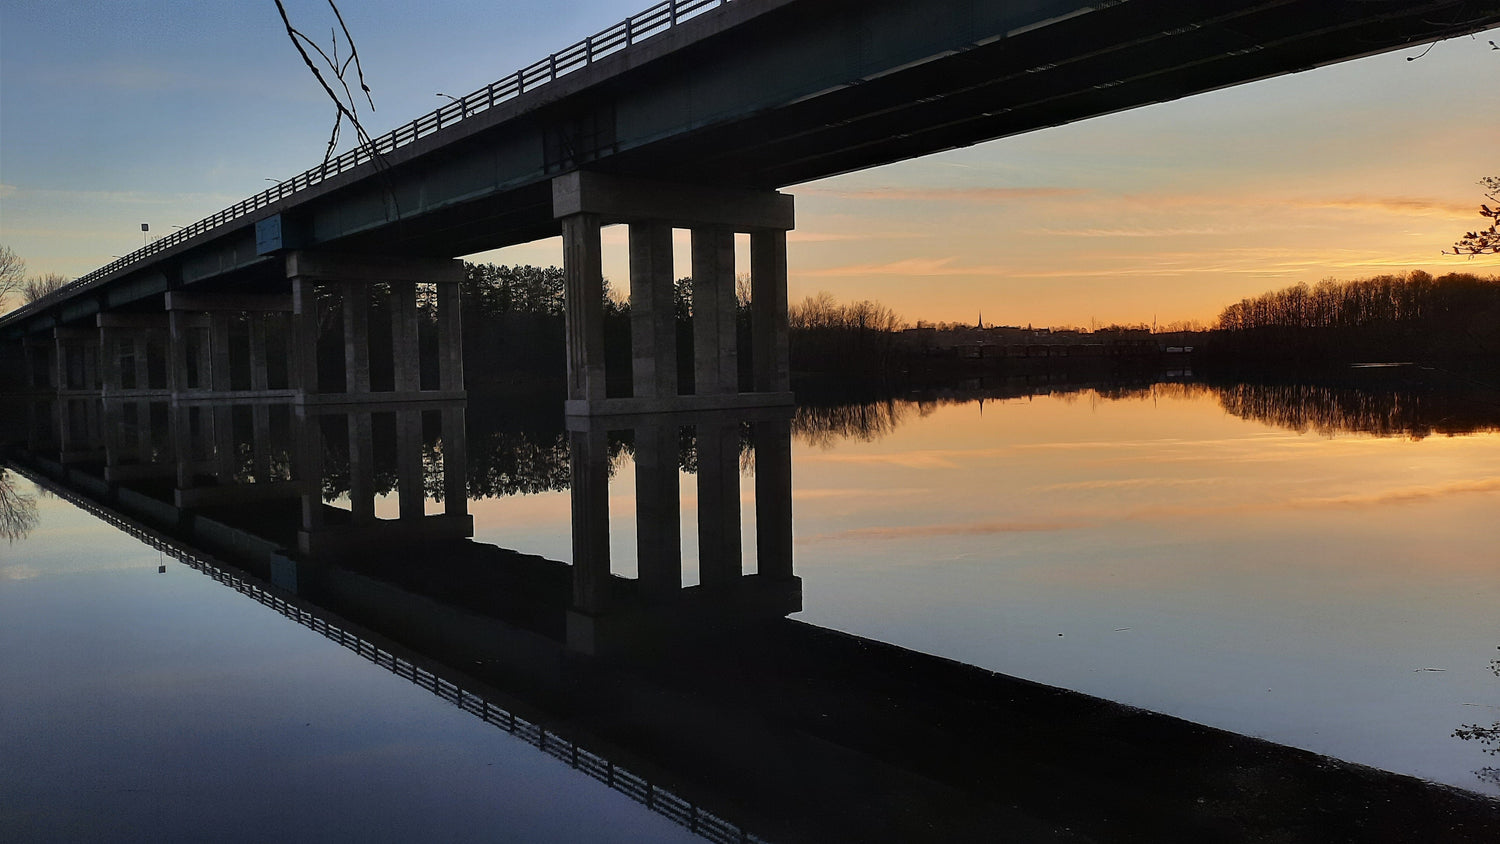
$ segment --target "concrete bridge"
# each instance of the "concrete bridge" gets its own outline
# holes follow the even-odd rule
[[[561,234],[565,242],[570,415],[587,416],[786,404],[789,400],[786,353],[786,232],[794,226],[793,200],[775,189],[805,181],[1481,29],[1500,23],[1500,0],[1134,0],[1088,3],[1070,0],[667,0],[648,10],[75,281],[56,294],[0,318],[0,340],[24,346],[31,384],[65,394],[168,395],[174,403],[215,403],[239,397],[287,398],[302,404],[450,399],[463,395],[457,256]],[[630,395],[608,395],[604,379],[599,228],[616,222],[630,225],[633,364]],[[671,300],[671,227],[692,229],[695,391],[678,395]],[[753,312],[752,379],[739,384],[734,326],[734,232],[750,233]],[[388,380],[371,383],[369,300],[384,296],[392,314]],[[344,371],[318,371],[320,296],[343,324]],[[439,371],[421,371],[419,308],[435,313]]]

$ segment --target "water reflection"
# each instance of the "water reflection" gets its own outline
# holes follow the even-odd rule
[[[38,522],[36,498],[20,489],[20,480],[8,470],[0,467],[0,537],[4,537],[10,545],[25,538]]]
[[[1468,742],[1474,742],[1483,747],[1483,753],[1500,756],[1500,719],[1495,722],[1487,726],[1480,723],[1467,723],[1454,730],[1453,737]],[[1486,766],[1476,771],[1475,775],[1480,781],[1495,785],[1500,785],[1500,767]],[[1500,677],[1500,659],[1490,661],[1489,669],[1496,677]],[[1500,705],[1486,708],[1500,711]],[[1472,704],[1478,707],[1482,704]]]
[[[845,403],[799,405],[794,422],[795,436],[809,445],[826,448],[841,440],[876,441],[912,418],[926,418],[937,408],[977,402],[1015,400],[1047,397],[1067,401],[1086,397],[1111,401],[1207,396],[1235,416],[1299,433],[1312,431],[1325,436],[1354,433],[1385,437],[1423,438],[1435,434],[1453,436],[1500,430],[1500,387],[1419,373],[1415,375],[1373,375],[1342,384],[1278,383],[1214,383],[1182,381],[1099,382],[1017,378],[972,383],[966,387]]]
[[[1457,798],[1406,789],[1387,802],[1386,782],[1299,753],[792,620],[803,598],[792,554],[792,441],[873,440],[969,395],[956,391],[908,399],[798,410],[798,415],[723,412],[525,424],[465,414],[461,401],[309,406],[284,401],[218,405],[52,401],[38,404],[21,462],[80,505],[225,584],[714,840],[860,840],[981,839],[1001,827],[1025,839],[1125,838],[1337,840],[1368,824],[1416,833],[1459,810],[1479,828],[1500,829],[1500,819]],[[569,564],[474,541],[470,499],[570,489],[572,558]],[[1150,397],[1150,385],[977,389],[984,400],[1041,395]],[[611,568],[610,509],[634,501],[615,517],[634,521],[636,577],[622,577]],[[683,586],[683,503],[695,522],[702,584]],[[880,611],[918,616],[944,610],[913,600]],[[630,465],[634,497],[610,493]],[[753,500],[743,502],[740,477],[754,474]],[[1245,777],[1278,783],[1274,790],[1245,785]],[[691,495],[680,487],[683,469],[693,474]],[[742,514],[753,503],[753,543]],[[1214,388],[1170,385],[1184,395]]]

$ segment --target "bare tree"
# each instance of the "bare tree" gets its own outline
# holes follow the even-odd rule
[[[35,497],[21,492],[15,475],[4,469],[0,469],[0,537],[4,537],[10,543],[23,538],[38,524],[37,506]]]
[[[65,276],[55,273],[47,273],[42,275],[29,278],[22,284],[21,291],[27,302],[32,303],[60,289],[69,283],[69,279]]]
[[[8,246],[0,245],[0,309],[4,309],[6,301],[12,293],[21,290],[25,277],[25,262]]]

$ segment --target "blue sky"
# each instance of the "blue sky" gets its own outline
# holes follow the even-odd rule
[[[1500,261],[1468,261],[1439,254],[1459,233],[1477,225],[1478,177],[1500,173],[1500,97],[1493,83],[1500,65],[1489,34],[1444,42],[1414,62],[1415,49],[1297,74],[796,187],[799,227],[790,244],[792,296],[828,290],[842,299],[876,297],[911,319],[970,320],[982,308],[987,321],[1047,324],[1211,318],[1227,302],[1289,284],[1413,269],[1496,272]],[[158,233],[195,221],[318,162],[331,124],[331,108],[287,41],[272,2],[9,3],[0,9],[0,242],[15,248],[34,271],[77,276],[141,245],[141,221]],[[358,45],[377,109],[366,123],[377,134],[440,105],[439,92],[462,95],[643,8],[646,0],[578,0],[572,3],[346,0],[340,5]],[[332,21],[322,0],[288,0],[293,20],[327,45]],[[546,241],[482,257],[507,262],[559,263],[560,245]],[[623,236],[607,238],[606,272],[624,282]]]

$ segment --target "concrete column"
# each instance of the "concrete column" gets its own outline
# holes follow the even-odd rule
[[[116,401],[104,401],[104,432],[103,443],[105,454],[105,463],[108,468],[121,464],[125,430],[127,427],[125,416],[125,403]]]
[[[584,213],[562,219],[565,279],[565,307],[567,346],[568,398],[573,400],[596,401],[606,398],[603,332],[603,284],[601,258],[600,221],[599,215]]]
[[[85,389],[98,390],[102,388],[102,379],[100,371],[100,359],[102,355],[102,350],[98,341],[82,343],[84,379],[85,377]]]
[[[461,301],[458,282],[437,282],[437,295],[440,387],[442,391],[463,391],[464,385]]]
[[[56,338],[54,342],[55,346],[55,365],[57,390],[69,389],[67,349],[61,338]]]
[[[721,227],[704,227],[692,229],[692,278],[695,391],[697,395],[714,395],[738,392],[738,378],[735,323],[734,250],[733,230]]]
[[[136,448],[138,461],[143,464],[155,462],[152,445],[153,441],[151,423],[151,401],[143,399],[136,402],[137,436]]]
[[[197,368],[195,388],[199,390],[213,390],[212,374],[213,370],[212,351],[212,322],[207,322],[206,326],[192,332],[196,346],[196,364]]]
[[[216,312],[210,315],[211,389],[217,392],[228,392],[232,390],[230,363],[230,349],[231,315],[226,312]]]
[[[420,390],[420,352],[418,342],[418,318],[416,304],[416,286],[414,282],[390,282],[390,295],[394,390],[398,393],[416,392]]]
[[[704,421],[697,426],[697,463],[700,582],[705,587],[725,586],[737,581],[743,575],[738,467],[739,446],[738,425]]]
[[[342,283],[345,355],[346,393],[369,393],[371,389],[368,334],[368,291],[366,285],[356,281]]]
[[[791,429],[789,420],[752,422],[755,451],[755,495],[758,574],[765,578],[788,579],[793,576],[792,479]]]
[[[638,398],[664,398],[677,396],[677,360],[673,265],[672,231],[669,223],[655,221],[630,224],[629,229],[631,325],[633,354],[633,395]]]
[[[270,420],[271,406],[264,403],[252,404],[252,443],[254,474],[256,483],[265,483],[271,480],[271,463]]]
[[[188,342],[187,335],[186,315],[179,311],[168,311],[167,377],[169,390],[174,394],[183,393],[188,390],[187,349]]]
[[[215,461],[215,473],[221,484],[233,483],[238,467],[238,459],[233,422],[233,405],[219,405],[212,407],[212,424]]]
[[[291,362],[289,377],[290,387],[307,395],[318,394],[318,365],[317,344],[319,329],[315,284],[311,279],[297,278],[292,281],[293,297],[293,309],[290,334]]]
[[[603,430],[569,432],[572,515],[573,599],[574,608],[585,612],[596,613],[604,611],[610,604],[610,554],[608,512],[608,460],[607,433]]]
[[[296,433],[294,474],[301,487],[302,530],[314,531],[322,527],[325,523],[322,501],[323,439],[318,416],[307,414],[299,407],[294,424]]]
[[[123,378],[123,369],[120,352],[120,333],[109,328],[100,327],[99,331],[101,346],[101,353],[103,368],[103,391],[107,394],[120,392],[124,389]]]
[[[467,515],[467,456],[466,423],[463,407],[451,407],[442,409],[442,443],[445,515],[453,516]]]
[[[790,389],[788,327],[788,277],[785,230],[751,232],[751,317],[752,323],[753,389],[758,392],[783,392]]]
[[[682,586],[680,515],[680,490],[678,472],[679,428],[673,423],[644,425],[635,429],[635,466],[638,575],[642,591],[649,596],[663,596],[677,592]]]
[[[352,520],[356,524],[373,522],[375,518],[374,503],[374,456],[372,411],[352,411],[348,415],[349,495]]]
[[[265,391],[269,389],[269,381],[267,347],[267,335],[266,320],[269,316],[264,313],[250,313],[249,318],[249,343],[250,389],[254,391]]]
[[[421,518],[424,514],[424,499],[422,452],[422,412],[418,410],[397,410],[396,415],[397,462],[398,474],[398,496],[401,519]]]
[[[136,369],[137,389],[146,390],[152,389],[150,349],[152,338],[156,338],[159,344],[161,333],[158,329],[141,335],[137,347]]]
[[[206,408],[187,405],[175,405],[172,409],[172,439],[176,453],[176,488],[187,489],[193,486],[197,459],[197,433],[194,429],[194,417],[198,415],[201,428],[201,414],[206,412]]]

